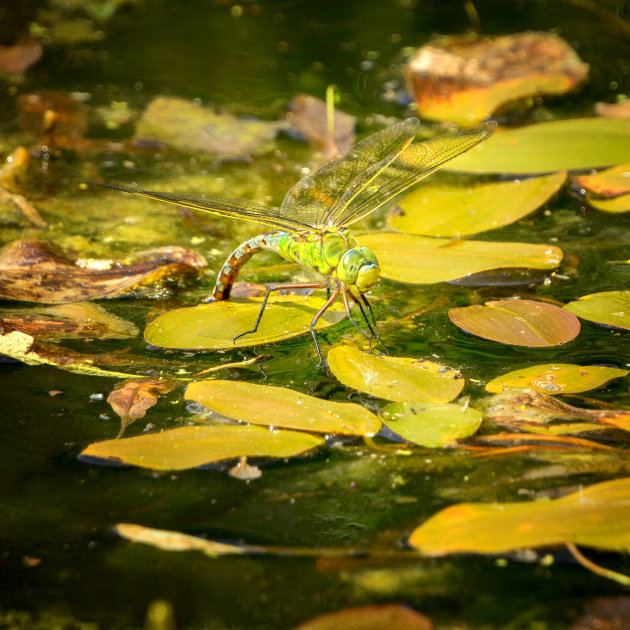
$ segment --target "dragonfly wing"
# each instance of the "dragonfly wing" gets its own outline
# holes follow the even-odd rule
[[[452,159],[484,140],[494,132],[496,124],[493,120],[477,127],[453,133],[446,133],[415,144],[411,144],[402,150],[391,163],[377,170],[379,165],[374,166],[375,173],[367,184],[358,191],[349,191],[339,201],[340,210],[336,211],[334,224],[336,227],[348,225],[363,218],[397,195],[433,172]]]
[[[113,185],[99,184],[99,185],[140,196],[181,206],[212,213],[217,215],[257,222],[281,230],[297,231],[311,228],[309,224],[298,219],[286,216],[281,210],[267,207],[250,201],[201,195],[192,195],[147,191],[135,188]]]
[[[369,136],[352,147],[346,155],[329,161],[312,174],[302,179],[289,190],[285,196],[280,209],[283,215],[291,216],[316,228],[322,228],[343,225],[338,219],[348,205],[348,200],[355,196],[371,182],[376,174],[388,166],[415,138],[419,124],[418,119],[412,118],[384,129]]]

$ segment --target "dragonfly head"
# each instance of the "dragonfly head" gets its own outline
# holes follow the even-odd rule
[[[379,277],[380,269],[376,257],[372,251],[365,247],[358,247],[349,250],[344,254],[337,268],[337,275],[340,281],[349,286],[354,286],[362,293],[370,289],[377,281]]]

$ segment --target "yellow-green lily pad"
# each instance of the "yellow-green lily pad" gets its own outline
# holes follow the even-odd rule
[[[261,385],[238,381],[222,380],[206,380],[189,384],[185,394],[185,399],[195,401],[224,416],[244,422],[324,433],[351,435],[375,435],[379,430],[381,425],[377,417],[362,406],[352,403],[333,402],[317,398],[286,388]]]
[[[327,356],[328,365],[338,380],[347,386],[387,400],[402,402],[422,402],[447,403],[456,398],[464,387],[465,381],[459,372],[443,365],[428,360],[373,355],[348,346],[339,346],[331,349]]]
[[[563,251],[555,246],[521,243],[471,241],[434,238],[394,232],[378,232],[360,235],[359,240],[361,244],[370,248],[377,256],[381,269],[381,274],[384,278],[414,284],[429,284],[456,280],[474,274],[494,269],[515,268],[553,270],[561,263]]]
[[[580,175],[572,178],[573,183],[591,193],[605,197],[614,197],[630,193],[630,163],[626,163],[609,168],[590,175]]]
[[[576,491],[560,499],[507,503],[465,503],[452,506],[436,514],[413,532],[408,542],[425,555],[436,556],[454,553],[505,553],[516,549],[563,544],[567,542],[604,549],[630,552],[630,477],[596,484]]]
[[[284,458],[298,455],[323,444],[323,439],[306,433],[292,431],[272,430],[256,426],[226,426],[188,426],[162,432],[128,438],[108,440],[91,444],[81,452],[80,457],[101,460],[105,463],[128,464],[145,468],[160,470],[181,470],[219,462],[243,456]]]
[[[630,120],[593,117],[544,122],[515,129],[501,129],[485,142],[451,161],[446,168],[450,170],[478,173],[540,173],[563,170],[596,168],[630,162]]]
[[[630,291],[609,291],[583,296],[576,301],[565,304],[564,309],[576,315],[581,318],[595,323],[622,329],[630,329]]]
[[[257,332],[245,335],[233,342],[234,337],[253,328],[261,308],[262,299],[233,299],[169,311],[151,321],[145,331],[145,338],[150,344],[166,348],[215,350],[245,347],[275,342],[309,332],[310,323],[325,301],[322,297],[288,296],[276,296],[266,307]],[[346,316],[342,305],[338,303],[332,305],[319,320],[316,330],[338,323]]]
[[[572,340],[579,334],[580,328],[579,320],[563,309],[547,303],[530,300],[508,299],[491,301],[484,304],[451,309],[448,314],[451,321],[465,332],[490,340],[512,345],[531,347],[546,347],[564,344]]]
[[[588,194],[587,193],[586,198],[590,206],[603,212],[613,213],[624,213],[630,211],[630,194],[623,194],[615,197],[607,198],[601,198]]]
[[[452,404],[416,403],[397,403],[388,405],[379,411],[379,415],[384,424],[390,429],[405,439],[416,444],[430,448],[441,448],[455,444],[457,440],[471,436],[476,432],[482,421],[482,413],[471,407]]]
[[[490,381],[486,386],[487,391],[500,394],[505,388],[532,389],[548,394],[575,393],[587,391],[603,386],[611,380],[628,375],[628,370],[604,366],[584,366],[568,364],[543,364],[509,372]]]
[[[524,179],[483,184],[472,187],[437,185],[422,186],[408,195],[397,204],[401,210],[393,212],[389,215],[387,223],[390,228],[404,232],[432,236],[465,236],[504,226],[514,222],[533,212],[548,201],[551,196],[557,192],[566,179],[566,172],[562,171],[548,175]]]

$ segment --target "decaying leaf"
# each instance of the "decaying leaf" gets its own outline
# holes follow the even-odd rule
[[[119,523],[114,526],[115,533],[128,540],[152,546],[165,551],[199,551],[211,557],[230,554],[241,554],[246,552],[239,546],[212,541],[174,531],[155,529],[136,524],[124,523]]]
[[[587,192],[604,197],[613,197],[625,194],[630,193],[630,163],[626,163],[609,168],[594,174],[576,176],[572,178],[573,183],[578,187],[585,189]]]
[[[306,94],[299,94],[294,97],[289,106],[290,110],[289,120],[299,131],[314,149],[321,151],[326,159],[334,158],[339,154],[345,154],[355,142],[356,137],[354,131],[356,122],[356,118],[339,110],[335,109],[334,114],[334,138],[330,138],[330,131],[328,127],[327,110],[326,103],[320,99]]]
[[[174,382],[161,379],[149,378],[140,378],[121,383],[108,395],[107,401],[115,412],[121,419],[121,428],[119,437],[127,426],[145,415],[147,410],[157,403],[159,394],[171,391],[175,386]]]
[[[433,625],[427,617],[405,606],[398,604],[384,604],[347,608],[329,613],[322,614],[299,625],[293,630],[427,630],[432,630]]]
[[[211,109],[180,98],[166,97],[157,97],[148,106],[138,122],[135,136],[138,141],[158,141],[182,151],[201,151],[225,157],[232,157],[255,155],[268,151],[271,147],[271,142],[279,130],[287,124],[283,122],[267,122],[248,119],[240,119],[228,113],[218,113]]]
[[[48,307],[39,307],[24,309],[0,309],[0,327],[5,334],[17,330],[42,340],[77,339],[118,339],[134,337],[139,333],[138,328],[132,323],[110,313],[101,306],[87,302],[76,302],[69,304],[64,304]]]
[[[630,99],[626,99],[616,103],[612,103],[599,102],[595,104],[595,113],[600,116],[604,116],[627,119],[630,118]]]
[[[74,263],[46,243],[35,239],[24,239],[12,242],[0,251],[0,296],[15,300],[53,304],[60,304],[100,298],[111,298],[127,293],[144,285],[188,274],[198,275],[200,269],[206,265],[205,260],[195,252],[181,247],[164,247],[137,254],[138,261],[123,265],[112,261],[90,261],[89,266]]]
[[[619,596],[617,597],[604,597],[598,598],[588,604],[584,615],[571,626],[570,630],[627,630],[630,626],[630,597],[626,596]]]
[[[469,36],[442,37],[418,49],[407,65],[419,113],[422,117],[465,124],[483,120],[503,104],[530,96],[545,94],[563,94],[573,89],[585,80],[588,74],[588,65],[582,62],[572,48],[559,36],[549,33],[528,32],[493,38]]]
[[[43,49],[42,45],[37,42],[26,42],[7,46],[0,46],[0,72],[11,74],[21,74],[34,64],[38,62],[42,55]]]
[[[533,390],[507,390],[501,394],[497,394],[487,401],[485,416],[488,421],[513,428],[529,430],[533,424],[546,424],[554,420],[577,420],[589,423],[591,429],[614,428],[630,431],[630,411],[605,409],[601,410],[580,408],[569,405],[555,397]]]
[[[87,129],[87,119],[88,109],[84,102],[79,98],[57,90],[43,90],[35,93],[21,94],[18,98],[19,121],[24,130],[36,136],[40,136],[43,130],[46,131],[44,120],[47,112],[54,112],[55,116],[54,124],[56,137],[75,138],[81,138]]]

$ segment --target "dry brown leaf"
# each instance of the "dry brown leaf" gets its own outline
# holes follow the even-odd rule
[[[0,72],[4,72],[10,74],[21,74],[34,64],[40,60],[44,48],[37,42],[26,42],[7,46],[0,46]]]
[[[91,261],[90,266],[80,266],[72,262],[45,242],[34,239],[24,239],[12,242],[0,251],[0,296],[8,299],[53,304],[61,304],[86,300],[115,297],[143,285],[165,279],[191,273],[198,274],[200,268],[206,265],[205,260],[195,252],[181,247],[165,247],[136,254],[137,262],[125,265],[110,261]]]

